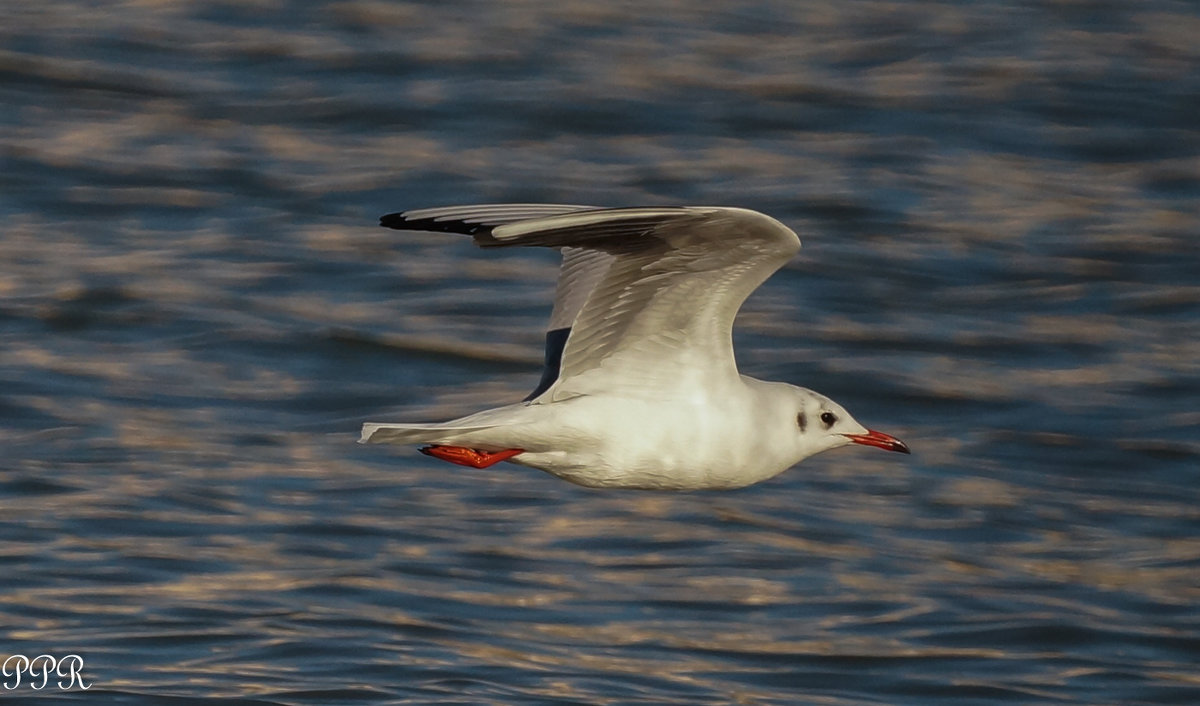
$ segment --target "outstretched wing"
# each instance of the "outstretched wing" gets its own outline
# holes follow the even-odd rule
[[[745,298],[796,253],[801,243],[793,231],[766,215],[745,209],[718,207],[680,207],[604,209],[521,205],[504,207],[465,207],[466,216],[451,215],[452,209],[439,209],[444,231],[469,233],[483,247],[534,245],[568,249],[560,289],[572,249],[601,254],[580,269],[568,290],[583,290],[585,280],[596,280],[576,315],[565,345],[558,378],[536,401],[549,401],[598,392],[661,397],[685,395],[700,387],[738,379],[731,338],[732,321]],[[406,226],[427,210],[395,215]],[[462,220],[461,227],[444,222]]]
[[[531,400],[540,395],[557,380],[564,348],[573,323],[591,291],[612,262],[612,256],[600,251],[579,248],[563,247],[561,251],[563,258],[557,283],[554,305],[545,337],[544,365],[539,383],[525,400]],[[460,233],[468,235],[485,234],[497,226],[520,221],[597,209],[591,206],[548,204],[482,204],[420,209],[389,214],[380,218],[380,225],[394,229]]]

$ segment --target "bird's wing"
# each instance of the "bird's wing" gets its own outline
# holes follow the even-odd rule
[[[535,388],[524,400],[529,401],[539,397],[558,380],[564,350],[575,320],[598,283],[610,268],[615,256],[602,251],[564,246],[561,250],[563,258],[557,283],[553,310],[545,337],[544,360],[541,378]]]
[[[561,247],[562,261],[557,282],[554,305],[548,328],[551,331],[571,328],[591,293],[609,268],[615,257],[604,251],[573,247]]]
[[[519,221],[588,210],[598,210],[592,206],[552,204],[479,204],[475,205],[440,207],[411,210],[384,215],[380,219],[381,226],[395,229],[457,233],[471,235],[481,232],[489,232],[493,227]]]
[[[485,204],[412,210],[384,215],[380,220],[380,225],[395,229],[460,233],[485,237],[497,226],[569,213],[604,209],[588,206],[547,204]],[[556,296],[548,330],[570,328],[587,297],[611,262],[612,256],[599,251],[564,246],[561,250],[563,258],[556,290]]]
[[[582,248],[564,247],[553,309],[546,334],[544,364],[541,380],[526,400],[539,396],[557,380],[564,347],[572,325],[588,296],[609,266],[614,257],[604,252]],[[548,204],[481,204],[412,210],[384,215],[380,222],[383,226],[396,229],[459,233],[470,235],[489,232],[496,226],[531,219],[597,209],[591,206]]]
[[[548,401],[584,394],[609,393],[656,397],[689,396],[696,390],[737,379],[731,332],[734,316],[748,295],[796,253],[800,242],[792,231],[768,216],[744,209],[683,207],[618,209],[569,214],[507,224],[480,238],[481,244],[570,246],[597,250],[615,256],[574,321],[564,352],[558,381],[543,394]]]
[[[469,233],[484,247],[533,245],[600,252],[612,258],[603,267],[596,263],[580,268],[598,280],[575,317],[563,351],[559,378],[534,401],[549,401],[602,392],[629,395],[682,396],[723,379],[737,379],[730,329],[737,311],[748,295],[795,254],[800,244],[796,234],[773,218],[745,209],[716,206],[567,210],[494,224],[481,220]],[[579,289],[586,278],[576,274]],[[441,230],[467,232],[448,227]]]

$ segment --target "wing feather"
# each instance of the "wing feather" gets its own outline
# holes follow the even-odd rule
[[[484,234],[501,225],[573,212],[597,210],[591,206],[551,204],[481,204],[477,205],[428,208],[392,213],[381,217],[380,224],[385,227],[402,230],[417,230],[459,233],[469,235]]]
[[[550,331],[569,329],[557,381],[533,401],[542,402],[601,392],[655,396],[688,395],[694,390],[735,381],[738,376],[732,345],[732,323],[746,297],[797,252],[801,243],[794,232],[773,218],[751,210],[722,207],[667,207],[603,209],[594,207],[534,204],[499,204],[422,209],[383,216],[381,224],[398,229],[429,230],[470,234],[481,247],[539,246],[560,248],[564,253]]]
[[[571,213],[498,227],[488,236],[490,245],[572,246],[609,253],[613,258],[576,317],[563,354],[559,379],[538,401],[602,392],[655,396],[684,395],[725,378],[732,382],[738,375],[733,353],[731,329],[736,313],[748,295],[795,254],[801,245],[795,233],[774,219],[757,212],[736,208],[683,207],[669,208],[598,210],[580,214]]]

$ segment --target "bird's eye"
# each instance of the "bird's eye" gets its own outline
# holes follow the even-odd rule
[[[804,412],[800,412],[797,416],[797,423],[800,430],[802,432],[806,431],[807,420],[806,416]]]
[[[828,428],[838,421],[838,417],[834,413],[826,411],[820,414],[820,420],[825,427]]]

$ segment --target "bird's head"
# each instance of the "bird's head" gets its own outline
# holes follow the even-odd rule
[[[807,389],[789,386],[792,392],[792,432],[797,452],[803,458],[824,451],[852,444],[859,444],[907,454],[910,450],[902,441],[884,433],[868,429],[855,420],[842,406],[822,395]]]

